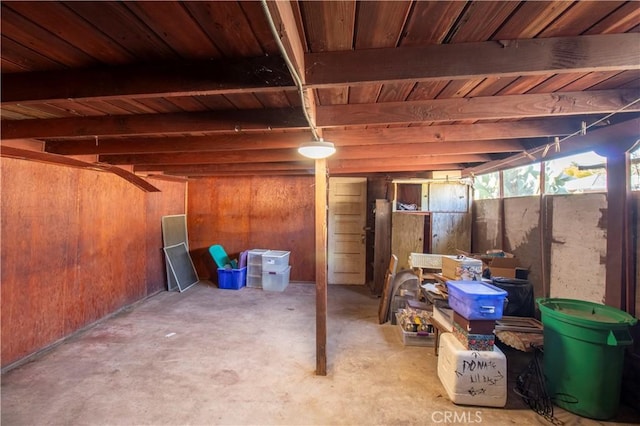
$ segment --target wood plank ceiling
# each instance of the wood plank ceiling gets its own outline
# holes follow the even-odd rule
[[[481,165],[535,151],[606,117],[597,129],[638,119],[640,91],[640,4],[622,1],[266,1],[117,2],[113,1],[1,2],[2,141],[4,155],[29,157],[27,150],[44,151],[33,159],[71,157],[106,167],[119,166],[141,175],[160,174],[192,177],[212,175],[313,174],[313,162],[298,155],[296,147],[317,135],[336,144],[337,153],[327,161],[331,175],[360,175],[421,176],[436,170],[483,170]],[[276,30],[291,67],[271,31]]]

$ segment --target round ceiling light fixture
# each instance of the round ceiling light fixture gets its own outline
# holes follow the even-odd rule
[[[317,159],[321,159],[326,158],[332,155],[336,152],[336,148],[332,142],[327,142],[320,138],[320,140],[307,143],[303,144],[298,148],[298,152],[302,155],[308,158]]]

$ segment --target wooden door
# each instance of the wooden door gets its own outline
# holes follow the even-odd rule
[[[365,281],[366,251],[366,209],[367,187],[366,178],[329,178],[328,223],[328,284],[347,284],[364,285]]]

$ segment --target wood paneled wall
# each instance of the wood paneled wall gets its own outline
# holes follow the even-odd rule
[[[208,247],[214,244],[220,244],[231,257],[236,257],[242,250],[258,248],[290,251],[291,281],[315,281],[315,248],[314,177],[290,177],[227,177],[205,178],[190,181],[188,187],[187,215],[190,247],[193,259],[200,278],[209,278],[217,282],[216,268],[208,252]]]
[[[165,287],[160,216],[184,212],[185,183],[155,182],[164,192],[146,193],[113,174],[3,158],[1,170],[2,185],[1,200],[1,229],[2,367],[7,366],[41,349],[115,311]]]

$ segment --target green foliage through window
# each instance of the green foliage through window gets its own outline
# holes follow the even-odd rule
[[[490,173],[481,175],[475,177],[473,186],[474,190],[474,199],[478,200],[481,199],[495,199],[499,198],[500,193],[499,188],[499,172]]]
[[[631,183],[630,181],[631,189],[632,190],[636,191],[640,190],[640,144],[638,147],[630,153],[630,175]]]
[[[524,196],[539,195],[540,191],[540,163],[535,163],[528,165],[514,168],[503,171],[504,198],[511,197]]]

